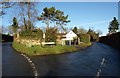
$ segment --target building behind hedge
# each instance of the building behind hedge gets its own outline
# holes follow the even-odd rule
[[[90,35],[88,34],[75,34],[72,30],[67,33],[57,33],[57,37],[56,42],[57,45],[78,45],[83,42],[85,43],[90,42]],[[22,44],[24,44],[28,46],[35,45],[41,45],[43,41],[44,42],[45,42],[44,37],[46,35],[42,35],[44,34],[40,29],[38,30],[34,31],[36,30],[23,34],[25,33],[23,31],[21,35],[21,33],[17,33],[17,36],[16,34],[17,37],[13,40]],[[38,36],[39,35],[41,36]],[[38,37],[35,37],[36,36]]]
[[[69,32],[61,35],[61,38],[58,42],[59,44],[64,45],[78,45],[80,42],[80,40],[78,36],[77,37],[77,33],[76,35],[73,31],[69,31]]]

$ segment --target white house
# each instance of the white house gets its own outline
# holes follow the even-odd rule
[[[71,30],[72,31],[68,32],[65,36],[67,38],[63,38],[62,41],[62,45],[65,45],[66,43],[66,41],[68,41],[70,46],[72,45],[70,44],[74,41],[73,40],[78,38],[76,34]],[[78,39],[78,41],[79,41],[79,40]]]

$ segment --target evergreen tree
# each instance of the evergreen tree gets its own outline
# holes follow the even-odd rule
[[[28,30],[27,29],[26,19],[24,17],[24,30]]]
[[[76,34],[78,33],[78,31],[77,27],[74,27],[72,31]]]
[[[59,10],[56,10],[55,7],[47,8],[46,6],[43,10],[43,11],[42,15],[38,17],[38,20],[41,21],[47,25],[47,28],[49,28],[50,23],[53,23],[55,27],[56,26],[60,26],[64,31],[65,29],[63,26],[67,24],[67,23],[71,21],[66,19],[68,19],[68,15],[65,16],[64,14],[65,13]]]
[[[55,12],[55,8],[53,7],[49,8],[45,7],[43,10],[43,12],[41,16],[39,17],[38,18],[39,21],[41,21],[47,25],[48,28],[49,26],[49,24],[53,21],[54,21]]]
[[[119,24],[117,19],[116,18],[115,16],[114,18],[110,23],[109,28],[108,26],[109,34],[116,33],[116,32],[119,28]]]
[[[66,29],[64,27],[66,24],[70,22],[70,20],[68,20],[68,15],[65,16],[64,14],[65,13],[59,10],[56,10],[56,15],[55,20],[56,18],[56,24],[59,26],[66,32]]]
[[[18,23],[16,17],[14,17],[13,20],[13,25],[12,23],[13,28],[13,32],[16,33],[17,33],[18,25]]]

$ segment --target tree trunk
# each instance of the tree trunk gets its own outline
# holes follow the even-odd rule
[[[31,27],[30,16],[30,0],[28,0],[28,28],[30,31]]]

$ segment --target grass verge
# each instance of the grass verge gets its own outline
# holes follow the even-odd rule
[[[64,46],[58,45],[51,47],[50,46],[46,47],[42,47],[38,45],[35,45],[31,47],[27,47],[26,45],[17,43],[18,42],[14,42],[13,41],[12,46],[16,51],[24,53],[31,56],[40,55],[44,55],[57,54],[63,53],[70,52],[78,51],[79,50],[87,47],[91,45],[91,42],[87,43],[83,43],[79,45],[74,46],[73,44],[73,46],[69,46],[65,45]]]

